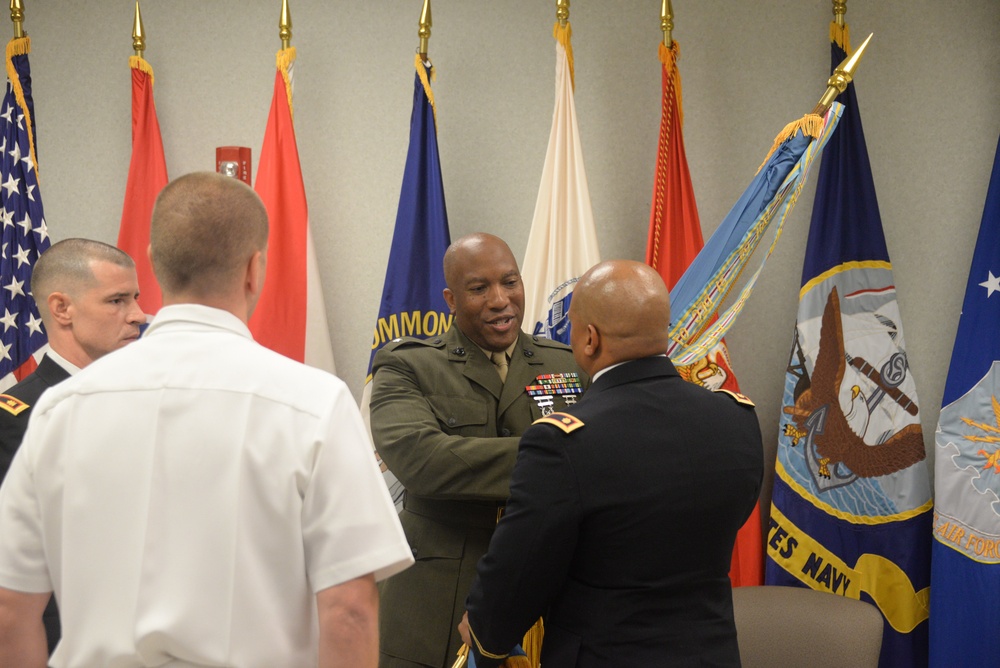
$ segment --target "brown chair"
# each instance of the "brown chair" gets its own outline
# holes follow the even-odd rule
[[[882,642],[883,618],[877,608],[869,603],[832,594],[799,587],[761,586],[733,588],[733,600],[739,647],[743,668],[861,668],[877,666]]]

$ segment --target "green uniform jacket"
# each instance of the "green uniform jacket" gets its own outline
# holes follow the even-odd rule
[[[370,411],[373,440],[381,458],[407,490],[400,519],[416,560],[414,566],[384,582],[381,588],[380,634],[382,665],[393,665],[393,658],[428,666],[451,666],[462,642],[456,628],[461,619],[479,558],[485,553],[501,507],[509,493],[509,479],[516,457],[519,437],[544,410],[525,390],[542,374],[575,372],[586,385],[585,376],[575,363],[568,346],[522,333],[512,353],[506,382],[502,384],[495,365],[455,326],[444,335],[432,340],[399,339],[386,345],[375,357]],[[559,412],[575,399],[555,395],[553,409]]]

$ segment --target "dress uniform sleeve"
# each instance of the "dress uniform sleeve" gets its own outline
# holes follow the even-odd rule
[[[23,439],[28,420],[27,412],[16,414],[0,409],[0,484],[5,479],[14,457]]]
[[[46,562],[43,538],[43,529],[38,499],[35,490],[30,452],[21,452],[12,462],[8,476],[0,488],[0,535],[3,539],[0,543],[0,586],[17,591],[33,593],[42,593],[52,591],[52,586]]]
[[[0,414],[0,484],[5,479],[10,468],[14,456],[20,443],[23,431],[15,421],[17,419],[12,416],[6,417]]]
[[[358,408],[343,386],[337,393],[334,403],[317,425],[316,439],[320,444],[303,500],[302,523],[307,572],[315,592],[372,572],[378,582],[413,564],[413,557],[392,502],[371,452],[369,441]]]
[[[487,553],[477,565],[478,575],[467,600],[470,628],[476,639],[473,649],[478,663],[480,656],[499,655],[509,651],[544,611],[564,585],[578,541],[583,509],[579,486],[570,455],[574,437],[550,424],[535,425],[525,432],[511,480],[511,494],[505,515],[498,524]]]
[[[510,472],[516,458],[519,439],[515,437],[468,437],[444,432],[419,384],[416,372],[402,357],[384,349],[378,353],[371,398],[371,424],[374,443],[382,459],[407,490],[422,497],[461,500],[504,500],[508,496]]]

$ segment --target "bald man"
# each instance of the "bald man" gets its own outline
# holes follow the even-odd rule
[[[533,420],[572,404],[586,385],[568,346],[521,332],[525,293],[516,261],[507,244],[491,234],[473,234],[454,241],[444,256],[445,299],[454,317],[450,330],[442,337],[426,340],[407,338],[388,343],[374,358],[371,409],[372,436],[381,457],[407,490],[400,517],[417,564],[381,585],[380,668],[451,667],[461,642],[457,629],[477,562],[485,550],[507,496],[519,437]]]
[[[523,435],[511,482],[511,496],[467,601],[468,615],[460,629],[473,651],[477,668],[497,666],[540,614],[546,619],[541,664],[546,668],[606,668],[612,666],[739,666],[728,569],[736,533],[755,505],[763,473],[762,443],[755,411],[746,397],[708,390],[683,381],[668,358],[669,294],[658,273],[640,262],[616,261],[595,265],[577,283],[569,313],[573,355],[593,380],[584,398],[566,411],[541,419]]]
[[[268,233],[266,208],[252,189],[235,179],[208,172],[183,175],[160,192],[152,213],[150,257],[163,294],[163,305],[141,340],[97,362],[43,394],[0,495],[0,666],[32,668],[46,665],[41,624],[33,621],[54,589],[59,602],[64,635],[50,661],[53,668],[93,666],[302,666],[375,668],[377,661],[377,580],[406,568],[413,560],[374,459],[360,414],[344,383],[330,374],[300,364],[254,343],[247,324],[264,286]]]

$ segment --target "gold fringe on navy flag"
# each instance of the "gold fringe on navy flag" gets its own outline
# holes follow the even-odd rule
[[[360,404],[363,417],[370,432],[370,409],[372,389],[372,369],[376,353],[393,340],[403,337],[433,338],[445,334],[454,320],[443,297],[446,286],[443,269],[444,253],[451,243],[437,135],[436,107],[431,82],[435,77],[435,70],[427,53],[432,24],[430,0],[425,0],[419,20],[419,46],[413,62],[415,70],[409,141],[393,234],[373,336],[365,383]],[[375,452],[387,486],[398,510],[402,510],[404,486]]]
[[[927,666],[932,514],[931,490],[915,380],[909,366],[900,306],[879,210],[855,87],[849,85],[842,96],[843,119],[822,158],[803,263],[798,313],[785,375],[782,416],[778,432],[765,577],[767,585],[802,586],[875,604],[884,616],[880,668]],[[831,65],[840,62],[849,51],[846,25],[831,24]]]

